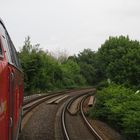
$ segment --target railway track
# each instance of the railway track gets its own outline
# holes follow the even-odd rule
[[[103,140],[103,139],[91,125],[87,119],[84,112],[83,107],[84,109],[83,105],[84,107],[84,102],[87,97],[86,95],[81,101],[80,105],[80,109],[81,115],[85,123],[90,130],[96,138],[98,140]]]
[[[92,132],[92,137],[90,134],[89,139],[91,138],[91,137],[96,140],[104,140],[101,137],[94,129],[90,124],[86,118],[84,112],[83,106],[84,102],[87,98],[88,97],[92,95],[94,93],[92,92],[86,92],[86,93],[79,95],[76,96],[69,99],[65,104],[62,111],[61,118],[62,127],[63,131],[64,139],[66,140],[77,139],[76,136],[70,136],[74,134],[73,132],[69,132],[73,129],[70,128],[69,127],[67,121],[66,121],[68,117],[71,118],[72,118],[72,116],[78,114],[78,111],[83,121],[86,125],[90,132],[91,134]],[[74,121],[73,123],[75,123]],[[76,128],[72,128],[74,129]],[[87,134],[89,134],[88,132]],[[71,114],[71,117],[70,116]]]
[[[23,106],[23,110],[22,121],[24,125],[28,122],[27,121],[30,117],[27,117],[27,120],[26,117],[27,115],[31,113],[33,109],[37,107],[42,103],[47,101],[49,105],[50,104],[53,103],[57,104],[69,96],[66,94],[73,92],[79,91],[80,90],[84,90],[82,89],[69,89],[71,90],[66,90],[62,91],[54,92],[47,94],[39,94],[27,97],[24,98]],[[23,124],[22,127],[23,129]],[[25,119],[26,121],[24,121]]]
[[[68,93],[74,90],[62,90],[64,91],[52,92],[48,92],[47,94],[45,93],[41,94],[37,94],[29,96],[25,96],[24,99],[23,104],[23,108],[26,104],[30,104],[29,103],[42,98],[48,96],[55,95],[63,93]]]
[[[31,99],[27,102],[24,103],[23,108],[23,117],[24,117],[33,109],[39,105],[47,100],[51,99],[52,98],[65,94],[65,92],[59,92],[61,93],[56,93],[49,95],[38,96],[38,97]]]
[[[45,123],[54,129],[49,129],[49,127],[42,125],[46,128],[48,128],[48,132],[47,129],[46,129],[42,129],[43,136],[38,132],[39,137],[43,137],[40,139],[45,139],[45,135],[46,135],[48,140],[53,140],[51,139],[60,140],[71,140],[80,139],[82,140],[87,139],[98,140],[102,140],[102,139],[98,133],[92,128],[90,124],[87,120],[84,113],[83,106],[83,105],[85,101],[89,96],[91,97],[95,91],[92,89],[80,89],[82,90],[76,89],[78,90],[69,90],[62,92],[58,92],[54,94],[38,96],[31,99],[25,102],[23,108],[23,112],[24,112],[23,116],[22,127],[24,133],[26,132],[27,135],[33,139],[36,140],[36,139],[35,135],[30,136],[28,132],[28,130],[24,129],[23,128],[27,128],[27,126],[31,129],[32,129],[31,125],[33,122],[28,125],[28,121],[35,112],[36,115],[38,111],[43,110],[40,108],[44,108],[44,109],[49,111],[47,112],[49,113],[45,112],[49,115],[45,118],[51,118],[47,120],[46,119],[47,123]],[[40,116],[38,117],[42,120],[39,121],[43,122],[44,117]],[[52,113],[52,116],[49,110],[49,107]],[[57,111],[58,113],[60,112],[60,115],[57,115]],[[54,121],[50,121],[49,123],[49,120],[56,120]],[[43,133],[45,131],[43,130],[46,130],[46,133]],[[24,140],[27,138],[23,139],[21,136],[22,140]],[[45,109],[46,104],[47,105],[46,109]],[[37,118],[33,116],[32,118]],[[40,126],[38,124],[39,128],[40,130]],[[41,104],[41,107],[38,106]],[[53,109],[55,110],[53,112],[52,108]],[[24,134],[21,135],[24,137]],[[58,111],[60,109],[61,111]],[[54,119],[57,118],[59,119]],[[55,122],[55,127],[54,125]],[[79,133],[78,135],[76,134]]]
[[[57,102],[56,100],[56,103],[60,103],[58,102],[61,101],[61,97],[62,97],[62,101],[66,96],[64,97],[60,95],[62,95],[70,93],[76,91],[74,92],[81,90],[86,89],[88,88],[84,88],[82,89],[73,89],[69,90],[67,89],[62,91],[54,92],[47,94],[38,94],[31,96],[24,97],[23,106],[23,117],[27,115],[25,114],[29,114],[27,113],[29,112],[37,106],[42,103],[45,102],[45,101],[58,96],[61,96]]]
[[[50,100],[59,96],[60,96],[64,97],[61,95],[64,95],[74,90],[66,90],[58,92],[48,94],[38,95],[31,97],[33,96],[27,97],[29,98],[24,98],[23,107],[22,121],[21,126],[21,132],[22,130],[28,122],[28,121],[32,115],[35,109],[41,104],[46,101]],[[59,99],[60,101],[60,98]]]
[[[45,102],[45,101],[57,96],[69,93],[70,92],[75,91],[73,90],[62,90],[64,91],[52,92],[48,94],[38,94],[31,96],[24,97],[23,108],[23,117],[27,115],[26,114],[36,107],[37,106],[42,103]]]

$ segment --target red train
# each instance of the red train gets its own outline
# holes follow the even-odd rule
[[[23,75],[18,57],[16,50],[4,25],[1,19],[0,20],[0,140],[17,140],[20,127],[22,112],[23,92]]]

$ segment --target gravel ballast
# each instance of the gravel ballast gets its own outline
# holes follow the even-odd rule
[[[20,140],[52,140],[56,139],[54,137],[54,123],[56,114],[58,107],[57,105],[53,104],[48,104],[45,102],[46,103],[42,103],[37,109],[31,117],[26,125],[22,131],[21,135],[19,139]]]

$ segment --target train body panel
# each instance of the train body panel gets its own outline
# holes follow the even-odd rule
[[[20,126],[22,109],[23,95],[23,76],[15,48],[14,47],[9,35],[5,27],[1,21],[0,23],[0,140],[15,140],[17,139],[18,131]]]
[[[5,135],[6,131],[7,133],[8,127],[8,115],[9,114],[8,110],[9,112],[8,108],[9,104],[8,106],[8,86],[10,86],[6,84],[8,81],[7,75],[8,73],[8,64],[1,62],[1,59],[0,62],[0,69],[1,67],[0,74],[0,140],[5,139],[3,140],[7,139],[6,140],[8,139],[8,135]]]

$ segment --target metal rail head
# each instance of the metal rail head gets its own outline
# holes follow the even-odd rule
[[[83,110],[83,104],[85,100],[88,96],[84,96],[86,97],[82,99],[84,100],[81,101],[80,108],[82,117],[85,122],[91,131],[96,137],[98,140],[103,140],[103,139],[91,125],[86,118]]]
[[[72,103],[73,101],[82,96],[85,94],[88,94],[92,92],[87,91],[89,92],[86,92],[82,94],[72,97],[65,103],[62,111],[61,118],[63,132],[65,139],[66,140],[70,140],[70,138],[66,127],[65,118],[65,114],[68,108]]]
[[[62,124],[63,132],[65,139],[66,140],[70,140],[70,138],[68,132],[66,128],[65,117],[65,113],[67,109],[68,104],[70,103],[72,98],[70,98],[64,105],[64,107],[62,111],[61,120]]]

